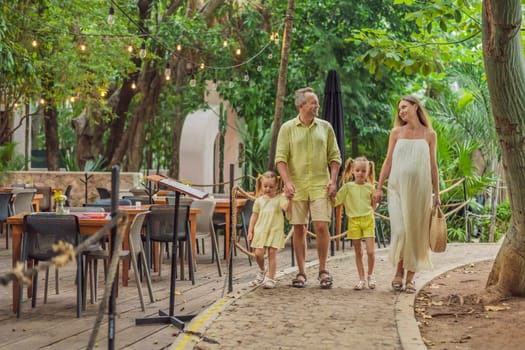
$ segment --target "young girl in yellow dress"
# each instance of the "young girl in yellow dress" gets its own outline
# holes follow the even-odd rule
[[[288,210],[289,201],[282,193],[280,181],[273,171],[268,171],[258,177],[256,184],[256,193],[257,197],[254,203],[252,215],[250,219],[248,233],[248,240],[255,251],[256,261],[260,270],[257,274],[255,280],[251,283],[258,284],[262,284],[264,288],[274,288],[276,285],[275,276],[277,264],[276,261],[277,251],[284,247],[284,219],[283,212]],[[268,253],[268,263],[269,267],[267,272],[265,266],[265,256],[266,250]]]
[[[376,282],[374,274],[375,253],[374,248],[375,227],[374,212],[377,205],[371,197],[375,191],[374,181],[375,177],[375,170],[374,163],[363,156],[355,159],[349,159],[346,163],[342,181],[346,182],[339,190],[336,196],[334,207],[343,204],[348,218],[348,223],[347,238],[352,239],[355,251],[355,259],[360,281],[354,287],[355,290],[362,290],[365,285],[365,279],[363,261],[363,255],[361,242],[364,239],[366,247],[368,267],[368,273],[367,284],[370,289],[376,289]]]

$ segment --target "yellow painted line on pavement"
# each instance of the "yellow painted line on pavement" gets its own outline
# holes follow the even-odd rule
[[[188,331],[197,332],[200,326],[213,315],[221,309],[223,305],[231,299],[230,296],[219,301],[206,312],[199,316],[197,320],[192,321],[192,325]],[[176,347],[172,348],[172,350],[182,350],[190,340],[194,337],[198,338],[198,336],[186,333],[184,333],[183,337]]]

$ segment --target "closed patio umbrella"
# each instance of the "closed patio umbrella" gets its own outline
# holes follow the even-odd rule
[[[341,154],[342,162],[339,174],[340,176],[344,170],[345,158],[345,146],[344,125],[344,121],[340,83],[338,75],[336,70],[331,69],[328,73],[327,79],[325,85],[323,107],[322,117],[332,125],[339,148]],[[330,246],[331,256],[333,256],[335,252],[334,241],[330,240]],[[340,222],[341,216],[341,211],[339,211],[337,215],[332,215],[332,219],[337,216],[336,222]],[[331,228],[331,235],[334,235],[334,226],[332,223]]]
[[[340,173],[341,174],[344,169],[345,159],[345,147],[344,124],[344,120],[342,102],[340,82],[337,71],[332,68],[328,73],[327,79],[325,85],[322,118],[328,121],[333,127],[342,158],[342,163]]]

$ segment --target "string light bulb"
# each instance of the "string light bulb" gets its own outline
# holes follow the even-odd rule
[[[169,63],[170,62],[166,62],[166,66],[164,71],[164,75],[166,80],[170,80],[171,76],[171,69]]]
[[[191,87],[195,87],[196,85],[196,80],[194,74],[192,74],[189,84]]]
[[[274,41],[277,46],[279,43],[279,34],[277,31],[274,35]]]
[[[131,88],[133,90],[135,90],[137,87],[136,82],[134,81],[132,81]]]
[[[113,25],[115,22],[114,14],[114,10],[113,6],[110,6],[109,11],[108,17],[107,18],[107,22],[109,25]]]
[[[233,76],[232,78],[231,76],[228,86],[229,88],[233,88],[234,86]]]
[[[87,47],[86,47],[85,43],[81,43],[79,47],[81,51],[86,51]]]
[[[31,44],[33,47],[37,47],[38,45],[38,43],[36,39],[33,39],[31,43]]]
[[[133,52],[133,46],[132,45],[128,45],[127,50],[130,54],[131,53]]]
[[[177,44],[176,49],[177,51],[181,51],[182,49],[182,45],[181,44]]]
[[[237,56],[241,55],[241,49],[239,48],[236,49],[236,54]]]
[[[205,67],[205,64],[203,63],[200,64],[200,68],[202,71]]]
[[[268,55],[268,59],[272,59],[273,58],[273,54],[271,51]]]
[[[262,65],[260,62],[257,66],[257,68],[256,68],[258,72],[261,72],[262,70]]]
[[[225,39],[223,42],[223,47],[227,47],[228,45],[228,41]]]
[[[243,78],[245,82],[248,82],[250,78],[249,75],[249,74],[247,70],[244,72],[244,76]]]
[[[139,56],[142,60],[143,59],[145,58],[147,54],[146,47],[146,43],[143,41],[141,45],[141,47],[139,52]]]
[[[44,98],[42,98],[39,100],[40,104],[44,105],[46,102]]]

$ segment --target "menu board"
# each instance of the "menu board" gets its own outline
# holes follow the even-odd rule
[[[197,199],[205,199],[208,195],[207,193],[183,184],[173,179],[160,175],[148,175],[146,178],[150,181],[163,185],[174,191],[176,191]]]

